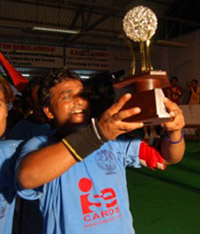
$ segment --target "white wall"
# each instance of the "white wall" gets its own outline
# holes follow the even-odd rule
[[[196,31],[179,38],[177,41],[188,44],[188,47],[182,48],[183,47],[161,46],[153,46],[151,51],[151,55],[154,67],[159,68],[159,67],[163,70],[167,71],[169,79],[173,76],[177,76],[179,81],[179,85],[182,87],[184,94],[182,98],[182,103],[185,103],[187,99],[188,93],[187,87],[192,79],[197,79],[200,86],[200,31]]]

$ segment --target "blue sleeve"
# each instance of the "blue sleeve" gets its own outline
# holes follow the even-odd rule
[[[34,137],[25,143],[22,148],[18,159],[16,163],[16,171],[19,166],[22,159],[29,153],[39,149],[42,148],[47,145],[47,137]],[[30,200],[35,200],[41,197],[44,191],[44,187],[46,186],[42,186],[38,188],[32,189],[24,189],[19,186],[19,184],[17,184],[17,192],[19,196],[25,199]]]
[[[114,141],[112,141],[112,150],[115,151],[117,155],[119,155],[118,157],[121,161],[124,167],[128,167],[127,166],[136,168],[140,168],[141,166],[140,162],[139,161],[139,148],[141,141],[140,139],[128,137],[126,136],[121,136]]]

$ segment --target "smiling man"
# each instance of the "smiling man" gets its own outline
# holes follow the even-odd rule
[[[131,94],[126,94],[102,114],[99,119],[89,119],[90,108],[84,92],[84,88],[79,78],[68,70],[62,69],[49,74],[42,82],[39,92],[39,101],[47,118],[54,125],[56,132],[55,137],[36,137],[27,142],[22,149],[17,168],[18,190],[19,195],[30,200],[39,199],[40,205],[44,220],[42,233],[47,234],[95,234],[134,234],[129,206],[125,170],[127,166],[139,168],[143,165],[153,168],[165,169],[165,165],[179,162],[182,158],[184,151],[184,141],[181,130],[184,125],[184,119],[181,111],[175,103],[165,99],[165,104],[171,116],[172,120],[163,126],[166,130],[166,135],[161,141],[159,146],[160,152],[152,148],[139,139],[131,138],[123,134],[142,127],[144,123],[136,122],[129,123],[122,120],[140,112],[140,108],[133,108],[126,110],[122,110],[123,105],[131,98]]]

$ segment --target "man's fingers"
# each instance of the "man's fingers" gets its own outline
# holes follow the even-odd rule
[[[164,127],[166,131],[173,131],[178,130],[183,126],[178,123],[180,122],[176,122],[172,121],[173,122],[167,122],[163,124],[163,128]]]
[[[128,118],[141,112],[141,109],[137,107],[136,107],[129,109],[120,111],[120,112],[114,114],[113,117],[114,120],[122,120]]]
[[[114,114],[119,112],[128,100],[130,100],[131,96],[131,95],[132,94],[128,93],[126,94],[119,98],[120,99],[116,102],[108,109],[111,115],[115,115]]]
[[[134,130],[140,128],[144,126],[145,125],[141,122],[137,122],[131,123],[131,122],[129,123],[125,122],[121,122],[119,130],[123,132],[122,133],[130,132],[131,131],[134,129]]]
[[[173,118],[179,115],[182,115],[182,110],[179,108],[175,109],[174,109],[169,112],[170,116]]]
[[[166,98],[165,97],[164,102],[165,106],[169,112],[173,110],[173,109],[177,109],[178,108],[179,109],[176,103],[172,102],[170,99]]]
[[[162,125],[164,126],[166,130],[171,131],[178,130],[184,127],[185,123],[184,121],[184,117],[182,113],[182,111],[176,104],[172,102],[168,99],[167,99],[165,103],[166,107],[167,108],[168,108],[170,116],[172,117],[172,121],[167,122]]]

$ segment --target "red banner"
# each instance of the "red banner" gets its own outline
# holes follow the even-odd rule
[[[13,84],[18,90],[18,91],[22,91],[28,81],[28,80],[23,77],[15,68],[10,65],[8,61],[4,58],[4,57],[0,52],[0,63],[5,70],[5,71],[10,78]]]

